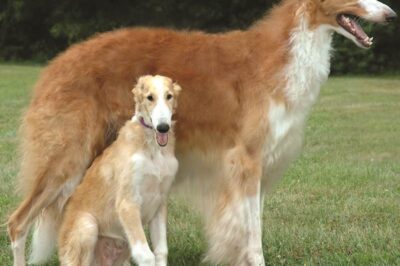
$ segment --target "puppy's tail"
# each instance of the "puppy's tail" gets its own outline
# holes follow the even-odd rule
[[[48,210],[44,210],[41,215],[37,219],[34,228],[32,242],[32,249],[29,260],[29,264],[38,265],[43,264],[49,260],[53,253],[57,242],[57,238],[58,232],[60,225],[60,220],[57,215],[52,212]]]

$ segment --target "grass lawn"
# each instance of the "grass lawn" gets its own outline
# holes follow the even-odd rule
[[[264,251],[267,265],[400,265],[400,77],[386,78],[369,78],[351,77],[349,78],[331,78],[323,88],[319,102],[314,109],[307,125],[305,145],[302,155],[292,166],[283,179],[270,194],[265,201],[263,237]],[[16,136],[21,112],[28,103],[31,88],[42,68],[28,66],[0,65],[0,211],[1,223],[5,221],[7,215],[16,205],[20,198],[15,194],[14,180],[18,167],[15,151],[17,140]],[[199,217],[186,206],[174,201],[170,205],[169,229],[170,265],[199,265],[206,247]],[[11,254],[5,228],[0,227],[0,265],[12,265]],[[56,260],[48,265],[57,265]]]

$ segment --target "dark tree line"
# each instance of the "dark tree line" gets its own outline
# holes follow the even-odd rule
[[[0,60],[30,60],[42,62],[47,61],[73,43],[83,40],[96,33],[129,26],[160,26],[181,29],[199,29],[211,32],[223,31],[235,28],[245,28],[264,14],[266,10],[279,1],[269,0],[151,0],[144,1],[129,0],[0,0]],[[400,72],[400,21],[388,26],[372,25],[365,26],[368,33],[376,38],[376,42],[372,50],[367,51],[359,49],[349,41],[341,37],[335,37],[336,49],[333,65],[334,73],[367,73]],[[396,10],[400,12],[400,2],[396,0],[382,0]]]

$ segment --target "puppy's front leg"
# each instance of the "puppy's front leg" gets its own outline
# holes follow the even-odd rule
[[[167,244],[167,202],[163,201],[155,215],[153,219],[151,220],[149,230],[150,228],[150,235],[153,248],[156,259],[156,266],[166,266],[167,264],[168,247]]]
[[[130,245],[132,257],[139,266],[155,266],[155,256],[151,251],[146,239],[141,220],[140,207],[132,201],[128,193],[127,197],[117,201],[117,209],[118,215]]]

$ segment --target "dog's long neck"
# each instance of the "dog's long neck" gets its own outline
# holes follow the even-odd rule
[[[301,108],[309,109],[315,102],[320,90],[321,85],[326,81],[330,71],[330,55],[332,39],[332,31],[329,26],[323,25],[315,27],[311,27],[309,23],[310,19],[313,15],[311,10],[305,5],[306,1],[298,1],[291,0],[283,2],[280,6],[274,8],[270,14],[253,26],[250,30],[258,34],[262,47],[260,51],[261,54],[265,48],[266,54],[262,60],[272,63],[259,65],[265,65],[268,69],[261,70],[269,75],[265,77],[267,78],[274,76],[275,80],[275,86],[274,90],[279,90],[287,105],[295,109]],[[271,74],[270,67],[278,70]]]
[[[152,127],[149,122],[145,121],[142,114],[141,113],[137,111],[131,120],[131,121],[136,125],[135,130],[139,131],[137,133],[143,136],[144,140],[143,144],[147,146],[153,146],[157,148],[157,144],[154,138],[154,132]]]

